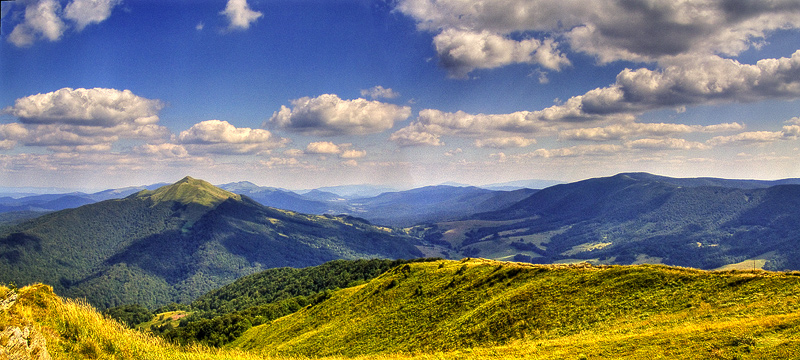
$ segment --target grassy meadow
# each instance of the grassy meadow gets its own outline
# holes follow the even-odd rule
[[[29,329],[26,341],[33,347],[43,344],[51,359],[302,359],[307,358],[342,359],[689,359],[789,359],[800,351],[800,276],[796,273],[729,271],[712,272],[655,265],[627,266],[535,265],[474,259],[400,265],[368,283],[337,291],[330,299],[252,329],[225,348],[174,345],[146,332],[130,329],[104,316],[83,301],[59,298],[48,285],[35,285],[22,288],[0,287],[0,358],[14,350],[9,328]],[[41,353],[44,349],[27,348],[28,353]]]

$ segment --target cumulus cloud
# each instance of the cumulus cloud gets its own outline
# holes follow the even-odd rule
[[[188,152],[184,146],[182,145],[170,143],[164,143],[162,144],[145,144],[134,148],[134,153],[151,156],[156,156],[160,158],[181,158],[189,156]]]
[[[548,149],[538,149],[530,153],[518,155],[514,157],[524,158],[535,157],[545,158],[560,157],[573,157],[599,155],[608,155],[618,153],[625,150],[625,147],[620,145],[604,144],[598,145],[582,145],[564,148]]]
[[[615,83],[610,86],[591,90],[582,95],[575,96],[562,103],[537,111],[522,111],[509,114],[470,114],[462,112],[449,113],[430,109],[420,111],[418,118],[407,127],[399,130],[393,138],[408,144],[426,144],[422,141],[415,142],[407,139],[438,139],[443,135],[472,136],[490,136],[499,132],[532,135],[542,135],[560,131],[562,139],[608,140],[637,135],[652,136],[663,136],[677,133],[699,131],[726,131],[740,128],[740,124],[722,124],[700,128],[695,126],[675,124],[637,125],[613,125],[634,123],[636,116],[647,111],[669,108],[679,109],[689,105],[763,101],[769,99],[800,99],[800,49],[789,58],[763,59],[752,65],[714,56],[702,58],[676,58],[671,60],[672,65],[660,70],[641,69],[635,70],[626,69],[618,74]],[[585,128],[585,124],[613,124],[600,128]]]
[[[216,120],[207,120],[194,125],[189,129],[181,132],[177,137],[177,143],[185,145],[190,152],[229,154],[254,154],[285,146],[289,139],[275,137],[268,131],[263,129],[237,128],[226,121]]]
[[[795,140],[800,134],[800,126],[793,125],[791,126],[785,126],[782,131],[761,131],[745,132],[729,136],[721,136],[715,137],[707,141],[708,144],[714,146],[727,146],[741,144],[746,144],[769,143],[781,140]]]
[[[282,105],[280,111],[275,112],[265,125],[271,125],[284,130],[320,136],[353,135],[362,135],[382,132],[393,127],[395,122],[407,119],[411,113],[410,107],[393,105],[375,101],[369,101],[361,98],[353,100],[343,100],[333,94],[325,94],[315,98],[305,97],[291,101],[292,109]]]
[[[518,41],[486,31],[476,32],[453,29],[446,29],[434,37],[433,42],[440,59],[440,64],[447,69],[451,77],[458,78],[466,78],[469,73],[476,69],[491,69],[517,63],[537,64],[552,70],[559,70],[563,67],[571,64],[569,60],[557,50],[557,43],[550,39],[542,41],[535,39],[529,39]]]
[[[368,89],[362,89],[360,92],[361,96],[366,97],[368,96],[372,99],[384,98],[391,99],[396,98],[401,95],[390,88],[385,88],[379,85]]]
[[[306,153],[313,154],[338,154],[342,151],[339,146],[331,142],[313,142],[309,143],[306,149]]]
[[[253,11],[248,5],[246,0],[228,0],[226,7],[221,13],[223,15],[227,17],[230,23],[228,29],[231,30],[245,30],[249,28],[251,24],[255,22],[259,18],[263,16],[263,13],[257,11]]]
[[[542,135],[554,134],[561,128],[569,128],[579,126],[581,122],[605,121],[632,122],[634,117],[628,114],[598,115],[582,114],[580,108],[570,104],[562,106],[556,106],[538,111],[521,111],[508,114],[470,114],[462,111],[448,112],[432,109],[421,110],[416,120],[407,126],[395,132],[389,139],[403,146],[432,145],[442,145],[440,137],[446,135],[452,136],[502,138],[507,137],[511,134]]]
[[[57,0],[41,0],[28,3],[24,12],[24,19],[21,23],[16,25],[8,37],[8,41],[19,47],[29,46],[39,39],[42,38],[52,41],[56,41],[60,39],[66,29],[66,25],[60,17],[61,10],[61,6]]]
[[[640,139],[624,142],[624,147],[635,149],[660,150],[700,150],[709,149],[708,145],[699,142],[689,141],[684,139],[670,138],[653,139],[650,138]]]
[[[361,150],[349,149],[350,150],[346,150],[341,153],[340,157],[344,159],[351,159],[362,158],[366,156],[366,154],[367,154],[365,150]]]
[[[475,146],[481,148],[493,148],[498,149],[513,148],[517,148],[526,147],[536,143],[536,140],[534,139],[525,138],[520,136],[513,136],[509,137],[500,137],[484,139],[475,139]]]
[[[107,19],[111,14],[111,10],[116,6],[120,4],[122,0],[74,0],[65,7],[64,17],[75,22],[79,31],[83,30],[87,25],[101,22]]]
[[[569,129],[560,131],[558,135],[558,140],[586,140],[597,141],[620,140],[632,137],[645,136],[668,136],[677,134],[697,132],[720,132],[740,130],[745,127],[738,123],[725,123],[706,126],[696,125],[657,123],[631,123],[629,124],[614,124],[605,127],[585,128]]]
[[[711,54],[734,55],[760,44],[771,31],[800,27],[800,4],[795,1],[748,2],[717,0],[697,0],[687,1],[657,0],[653,1],[637,0],[628,1],[602,0],[588,2],[579,0],[402,0],[397,3],[397,10],[415,19],[420,30],[444,33],[452,29],[477,33],[485,31],[504,36],[517,33],[532,33],[550,37],[564,37],[571,49],[594,56],[602,63],[619,60],[644,61],[658,61],[663,58],[684,54]]]
[[[103,145],[108,149],[112,143],[122,138],[151,140],[164,139],[170,135],[168,129],[157,124],[159,120],[158,113],[164,106],[162,102],[137,96],[128,90],[104,89],[78,89],[64,88],[53,92],[28,96],[16,100],[13,106],[6,107],[2,112],[17,117],[20,122],[6,125],[5,129],[15,129],[15,134],[4,133],[0,135],[28,146],[47,146],[59,152],[69,146]],[[92,149],[102,149],[96,146]]]
[[[268,168],[285,167],[297,167],[304,166],[304,164],[300,162],[297,158],[291,157],[287,158],[275,157],[270,157],[269,159],[260,161],[260,164]]]
[[[109,127],[128,123],[140,125],[154,124],[159,121],[157,114],[165,106],[161,101],[148,99],[134,95],[131,91],[101,88],[83,89],[62,88],[56,91],[43,94],[33,95],[15,100],[14,106],[6,107],[3,111],[18,118],[25,124],[67,124],[72,125]]]
[[[419,126],[419,122],[401,129],[392,134],[389,138],[389,140],[394,142],[399,145],[404,147],[415,146],[443,146],[444,144],[440,139],[440,135],[425,131],[423,126]]]
[[[68,3],[63,10],[59,1],[55,0],[33,0],[27,2],[24,12],[23,21],[16,25],[8,37],[8,41],[19,47],[31,46],[36,40],[45,39],[58,42],[69,27],[64,20],[73,21],[78,31],[82,31],[87,25],[99,23],[107,19],[111,14],[112,9],[121,3],[121,0],[74,0]]]
[[[351,159],[366,157],[366,151],[362,150],[350,149],[353,144],[335,144],[331,142],[313,142],[308,144],[305,151],[306,154],[336,155],[344,159]]]

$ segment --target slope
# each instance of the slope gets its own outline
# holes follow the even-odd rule
[[[199,347],[190,349],[178,347],[154,336],[129,329],[118,323],[105,317],[84,302],[60,298],[55,295],[51,287],[41,284],[36,284],[19,289],[0,286],[0,350],[0,359],[34,359],[39,360],[58,359],[117,359],[121,360],[208,359],[252,360],[265,358],[234,351],[224,351]]]
[[[438,224],[424,228],[425,238],[443,240],[455,251],[467,256],[478,256],[544,263],[591,260],[596,263],[627,264],[647,262],[711,269],[756,258],[766,253],[772,254],[765,267],[774,270],[799,269],[797,244],[800,239],[800,223],[789,220],[800,216],[800,185],[779,185],[763,188],[738,188],[700,185],[691,179],[672,179],[637,173],[593,179],[550,187],[501,210],[475,215],[464,221]]]
[[[217,188],[203,181],[187,177],[177,183],[154,190],[144,190],[123,199],[110,200],[49,214],[9,228],[0,237],[0,281],[22,284],[45,282],[53,285],[57,293],[73,297],[85,297],[93,304],[102,308],[128,303],[137,303],[152,307],[175,301],[184,302],[245,275],[268,268],[286,266],[309,266],[340,258],[382,257],[387,258],[411,258],[423,255],[414,247],[414,240],[403,233],[388,228],[376,227],[356,218],[308,215],[265,207],[251,200]]]
[[[405,353],[430,354],[444,351],[454,358],[554,358],[558,351],[577,358],[576,343],[589,350],[588,358],[645,358],[658,355],[676,357],[712,355],[731,359],[744,354],[758,358],[799,347],[796,338],[800,316],[795,313],[800,306],[793,297],[800,288],[800,278],[793,274],[767,273],[717,273],[660,266],[540,266],[479,260],[409,264],[398,267],[367,284],[339,291],[330,299],[269,323],[251,329],[233,343],[232,347],[290,356],[313,356]],[[473,351],[477,346],[487,349]]]

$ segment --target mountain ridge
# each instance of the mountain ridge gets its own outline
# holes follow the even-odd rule
[[[417,247],[417,240],[398,230],[372,225],[361,219],[346,216],[308,215],[264,206],[248,198],[219,189],[204,181],[188,177],[155,190],[142,191],[122,199],[109,200],[52,213],[0,230],[0,281],[22,284],[45,282],[53,285],[59,294],[87,298],[93,305],[103,308],[133,302],[151,306],[173,302],[184,302],[242,276],[268,268],[287,266],[304,267],[342,258],[414,258],[424,256]]]

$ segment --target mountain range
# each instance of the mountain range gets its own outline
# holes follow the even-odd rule
[[[83,297],[100,308],[132,303],[154,306],[171,302],[185,302],[245,275],[269,268],[286,266],[301,267],[321,264],[329,260],[355,258],[415,258],[424,255],[416,247],[418,240],[401,231],[372,225],[361,219],[348,216],[308,215],[264,206],[246,197],[217,188],[204,181],[187,177],[174,184],[151,190],[143,190],[122,199],[109,200],[51,213],[4,229],[0,234],[0,270],[2,281],[23,284],[42,282],[52,284],[57,292],[72,297]]]
[[[563,263],[624,264],[659,263],[706,269],[731,268],[800,269],[800,223],[800,188],[796,179],[773,181],[735,180],[707,178],[679,179],[640,173],[626,173],[534,190],[495,191],[472,187],[434,186],[358,199],[348,199],[318,190],[301,195],[280,189],[266,188],[247,183],[233,183],[218,187],[189,176],[171,185],[141,190],[120,199],[105,200],[0,227],[0,282],[52,284],[57,293],[72,297],[84,297],[100,309],[134,302],[151,307],[173,302],[185,302],[246,275],[270,268],[314,266],[331,260],[364,258],[409,259],[426,256],[448,258],[476,257],[537,263]],[[281,203],[283,207],[317,206],[326,213],[309,214],[268,206],[260,202]],[[331,214],[336,203],[341,214]]]
[[[458,254],[449,256],[473,256],[543,263],[574,262],[588,261],[601,264],[661,263],[707,269],[734,266],[756,267],[776,270],[800,269],[797,246],[800,236],[800,224],[795,221],[800,215],[800,186],[795,179],[770,182],[717,179],[675,179],[643,173],[628,173],[609,177],[592,179],[549,187],[503,209],[477,214],[459,221],[417,227],[429,242],[441,245]]]

